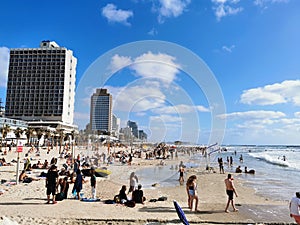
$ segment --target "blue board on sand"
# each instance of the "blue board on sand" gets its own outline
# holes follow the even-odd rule
[[[189,223],[185,216],[184,212],[183,211],[177,202],[174,200],[173,202],[177,213],[180,220],[184,225],[189,225]]]
[[[98,198],[95,199],[91,198],[82,198],[81,201],[88,202],[97,202],[101,200]]]

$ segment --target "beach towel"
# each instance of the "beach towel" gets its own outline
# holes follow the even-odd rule
[[[98,198],[95,199],[91,198],[82,198],[81,201],[88,202],[97,202],[101,200]]]

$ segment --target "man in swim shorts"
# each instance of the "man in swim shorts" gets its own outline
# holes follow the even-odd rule
[[[296,192],[296,196],[291,199],[289,206],[290,212],[290,216],[294,218],[297,224],[300,224],[300,215],[299,211],[300,203],[300,192]]]
[[[228,199],[227,204],[225,210],[226,213],[230,213],[229,212],[228,208],[231,202],[232,207],[235,212],[239,210],[235,208],[233,196],[235,194],[237,198],[238,196],[233,183],[233,178],[231,174],[228,174],[228,175],[227,179],[224,180],[226,188],[226,192],[228,196]]]

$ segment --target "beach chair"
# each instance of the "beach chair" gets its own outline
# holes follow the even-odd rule
[[[181,222],[185,225],[189,225],[189,223],[183,211],[177,202],[175,200],[173,201],[174,205],[174,206],[176,210],[178,216]]]

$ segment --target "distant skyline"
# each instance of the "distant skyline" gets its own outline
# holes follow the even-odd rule
[[[293,145],[300,144],[300,20],[300,1],[296,0],[167,0],[136,0],[112,1],[102,0],[85,2],[74,0],[43,2],[13,0],[0,2],[1,11],[0,18],[0,97],[5,102],[8,65],[10,48],[36,48],[42,40],[53,40],[61,46],[71,49],[78,60],[77,68],[75,118],[75,122],[82,130],[89,121],[89,98],[96,88],[106,88],[113,96],[113,113],[122,120],[121,128],[129,120],[136,121],[140,129],[145,130],[150,141],[189,141],[204,144],[214,141],[213,137],[224,134],[223,144],[282,144]],[[199,57],[194,69],[187,57]],[[212,83],[206,83],[208,75]],[[156,45],[148,44],[151,39]],[[196,65],[201,65],[201,71]],[[224,104],[224,110],[219,107]],[[145,45],[138,45],[144,41]],[[210,133],[213,126],[214,132]]]

